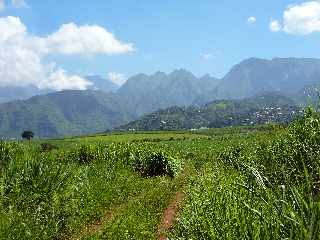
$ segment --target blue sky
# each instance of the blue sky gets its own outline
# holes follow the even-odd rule
[[[295,6],[301,7],[308,2],[320,3],[316,1],[278,0],[201,0],[197,1],[189,0],[163,0],[159,1],[143,0],[98,0],[94,1],[76,0],[61,1],[53,0],[26,0],[25,5],[17,7],[10,1],[6,0],[5,5],[0,12],[0,18],[11,16],[18,17],[26,27],[29,34],[34,36],[45,37],[57,31],[63,24],[74,23],[78,26],[87,25],[99,25],[109,32],[114,34],[115,38],[123,43],[131,43],[135,50],[122,54],[102,54],[66,55],[52,54],[42,58],[43,62],[53,62],[67,72],[81,76],[89,74],[99,74],[106,77],[108,72],[114,72],[123,74],[128,77],[140,72],[151,73],[159,70],[166,72],[179,68],[185,68],[199,76],[208,73],[214,76],[221,77],[235,64],[249,57],[269,58],[278,57],[320,57],[319,46],[320,28],[317,24],[311,31],[307,32],[292,30],[292,24],[306,24],[305,19],[295,19],[296,15],[289,19],[284,19],[284,12]],[[271,21],[277,21],[280,29],[270,29]],[[308,6],[317,12],[316,5]],[[317,16],[311,16],[317,21]],[[251,16],[252,22],[247,21]]]

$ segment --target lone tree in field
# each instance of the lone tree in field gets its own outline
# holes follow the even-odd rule
[[[25,139],[29,140],[29,141],[34,137],[34,133],[31,131],[24,131],[21,135],[22,138]]]

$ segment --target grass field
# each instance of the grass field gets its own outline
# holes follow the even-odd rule
[[[71,137],[62,139],[50,139],[45,142],[58,145],[71,146],[75,144],[79,144],[86,143],[90,144],[102,142],[107,143],[112,143],[135,142],[158,142],[165,141],[182,140],[191,139],[204,138],[205,136],[199,132],[200,133],[194,133],[190,131],[167,131],[169,132],[161,131],[156,132],[133,132],[129,133],[123,132],[106,134],[102,134],[90,136]],[[41,140],[37,142],[44,142]]]
[[[308,110],[305,117],[285,128],[277,126],[265,126],[203,130],[199,131],[170,132],[119,133],[92,136],[22,142],[0,142],[0,239],[165,239],[165,235],[170,239],[320,239],[320,122],[318,114]]]

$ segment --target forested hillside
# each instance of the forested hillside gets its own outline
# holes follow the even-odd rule
[[[87,134],[102,131],[128,121],[130,118],[128,114],[122,110],[121,104],[114,94],[95,91],[64,91],[46,95],[33,97],[25,101],[16,101],[0,105],[0,132],[2,136],[19,137],[24,130],[33,130],[36,136],[45,137],[53,137],[67,135]]]
[[[300,108],[290,99],[279,94],[271,93],[256,97],[242,100],[218,100],[210,103],[202,107],[196,107],[192,106],[188,107],[173,107],[160,110],[142,117],[137,120],[116,128],[118,130],[168,130],[187,129],[210,128],[217,128],[229,126],[249,125],[253,125],[269,123],[287,123],[293,120],[299,114]]]

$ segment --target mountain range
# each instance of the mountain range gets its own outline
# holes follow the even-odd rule
[[[31,97],[38,95],[43,95],[49,93],[55,92],[54,90],[48,89],[40,89],[37,87],[32,85],[28,85],[26,86],[0,86],[0,104],[16,100],[25,100]],[[89,88],[89,90],[98,90],[106,92],[116,92],[120,86],[117,85],[111,81],[100,76],[96,75],[89,75],[91,76],[86,76],[83,78],[91,82],[92,84]]]
[[[94,85],[90,86],[90,90],[97,90],[105,92],[116,92],[119,88],[120,86],[107,79],[102,77],[98,75],[90,75],[85,77],[85,79],[89,81]]]
[[[106,129],[111,128],[119,124],[124,123],[131,119],[127,113],[122,110],[122,105],[118,100],[116,96],[112,93],[107,94],[101,91],[94,91],[89,90],[85,91],[63,91],[40,96],[36,96],[24,101],[20,100],[2,104],[0,106],[0,136],[19,137],[22,131],[26,129],[32,130],[36,136],[45,137],[56,137],[66,135],[71,135],[86,134],[103,131]]]
[[[265,92],[277,91],[287,95],[293,95],[307,85],[311,85],[320,81],[320,59],[286,58],[277,58],[270,60],[250,58],[233,67],[229,73],[222,79],[219,85],[211,94],[213,96],[218,99],[224,98],[233,99],[239,99],[253,96],[260,93]]]
[[[117,91],[117,95],[122,99],[123,99],[126,105],[132,112],[135,117],[154,111],[160,108],[164,108],[172,106],[186,106],[191,105],[198,99],[212,91],[218,84],[219,80],[208,75],[198,78],[194,76],[191,72],[181,69],[180,70],[176,70],[169,74],[166,74],[162,72],[158,72],[152,75],[139,74],[131,78]]]
[[[143,115],[151,113],[160,109],[166,109],[175,106],[179,107],[190,106],[202,108],[217,100],[234,100],[239,101],[268,93],[274,93],[293,100],[289,106],[307,103],[308,96],[311,92],[314,101],[317,91],[315,91],[320,84],[320,59],[288,58],[277,58],[270,60],[250,58],[234,66],[226,76],[220,79],[207,75],[198,78],[190,72],[183,69],[176,70],[169,74],[157,72],[151,75],[139,74],[128,79],[120,88],[107,80],[97,76],[85,77],[90,81],[94,83],[90,90],[82,91],[72,91],[52,92],[25,100],[14,101],[0,105],[0,136],[17,137],[24,129],[33,130],[37,136],[44,137],[85,134],[102,131],[120,126],[132,120],[140,119]],[[44,94],[33,88],[28,89],[18,88],[13,90],[22,98],[26,98],[32,95]],[[10,94],[11,89],[0,90],[0,93],[6,93],[1,96],[0,101],[13,100],[15,94]],[[235,102],[231,102],[233,106],[238,106]]]
[[[116,93],[123,99],[133,112],[136,117],[163,108],[174,106],[183,106],[196,105],[200,106],[214,100],[229,99],[242,99],[251,97],[268,92],[278,92],[286,96],[292,97],[297,100],[297,103],[301,103],[302,99],[296,99],[297,95],[303,97],[301,90],[308,86],[313,86],[320,83],[320,59],[294,58],[277,58],[269,60],[254,58],[250,58],[234,66],[224,77],[220,79],[207,75],[199,78],[195,77],[192,73],[182,69],[175,71],[168,75],[160,72],[150,76],[143,74],[136,75],[128,80]]]

